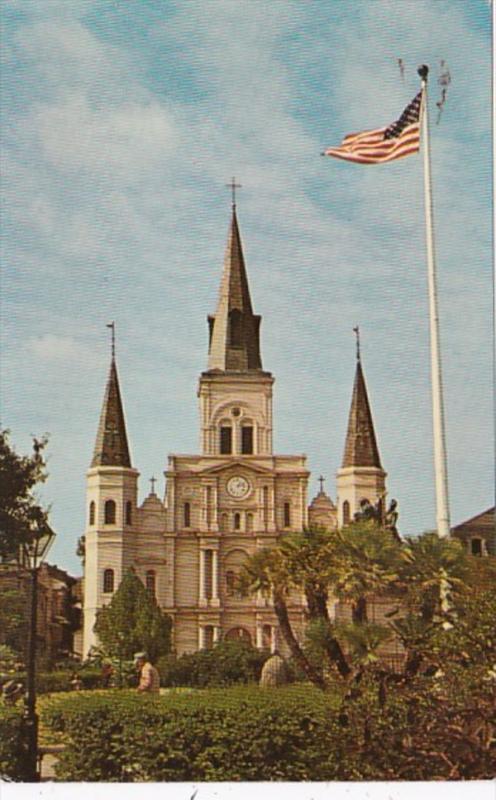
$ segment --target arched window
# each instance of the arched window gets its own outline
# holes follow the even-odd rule
[[[291,507],[289,502],[285,502],[284,505],[284,515],[283,513],[284,521],[284,527],[287,528],[291,526]]]
[[[103,593],[113,593],[114,589],[114,571],[111,569],[105,569],[103,573]]]
[[[241,517],[240,513],[236,512],[234,515],[234,526],[233,526],[235,530],[239,530],[241,526]]]
[[[249,425],[243,425],[241,429],[241,454],[253,454],[253,426]]]
[[[482,556],[482,538],[472,538],[470,542],[470,551],[472,555],[477,556]]]
[[[246,516],[246,531],[248,532],[252,532],[253,530],[253,514],[249,512]]]
[[[348,501],[344,501],[342,509],[343,509],[343,525],[345,525],[349,524],[350,520],[350,505]]]
[[[145,577],[145,587],[150,596],[155,600],[156,592],[156,574],[154,570],[147,570]]]
[[[228,514],[224,512],[224,513],[221,514],[220,519],[220,528],[221,532],[228,532],[229,528]]]
[[[242,347],[242,313],[237,309],[232,309],[229,313],[229,345],[232,347]]]
[[[116,505],[114,500],[108,500],[105,502],[104,513],[104,520],[105,524],[115,524],[116,520]]]
[[[220,430],[220,440],[219,444],[220,450],[220,454],[232,454],[232,427],[229,425],[221,425]]]
[[[89,508],[89,525],[92,526],[95,524],[95,510],[96,506],[94,501],[91,501]]]
[[[267,624],[263,625],[262,632],[262,647],[265,649],[271,649],[272,645],[272,626]]]
[[[191,506],[189,502],[185,502],[183,508],[183,523],[185,528],[189,528],[191,524]]]
[[[127,525],[131,525],[132,523],[132,504],[131,500],[126,502],[125,513],[125,521]]]
[[[204,649],[212,649],[214,642],[214,627],[211,625],[206,625],[204,628]]]

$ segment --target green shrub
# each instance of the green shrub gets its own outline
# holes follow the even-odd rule
[[[311,687],[295,687],[266,691],[253,687],[238,687],[228,690],[210,690],[181,693],[173,691],[159,698],[114,691],[53,697],[44,704],[43,721],[53,729],[64,733],[69,746],[61,756],[57,769],[60,779],[74,781],[155,781],[322,780],[338,778],[338,766],[344,755],[334,699]],[[337,746],[330,759],[329,742]]]
[[[101,688],[102,682],[100,669],[86,669],[79,671],[74,670],[72,671],[58,670],[50,672],[40,672],[36,674],[36,689],[39,694],[58,692],[66,692],[71,689],[71,679],[76,671],[81,680],[83,689],[90,689]],[[8,680],[13,679],[26,685],[26,673],[20,672],[7,675]]]
[[[266,651],[261,651],[249,644],[241,641],[224,641],[215,645],[212,649],[204,650],[189,654],[185,654],[178,658],[172,655],[163,657],[157,661],[157,665],[161,678],[161,685],[173,687],[182,686],[188,686],[200,688],[229,686],[237,684],[245,684],[258,682],[263,665],[270,654]]]
[[[72,781],[284,781],[437,780],[490,779],[496,775],[496,740],[494,734],[496,698],[496,673],[486,668],[475,671],[462,667],[404,682],[401,677],[384,687],[373,673],[363,674],[360,683],[352,683],[345,698],[341,692],[325,693],[305,684],[271,690],[254,687],[175,691],[152,697],[120,690],[54,695],[43,702],[43,721],[53,731],[62,733],[68,745],[58,764],[58,777]]]
[[[25,770],[26,760],[22,737],[22,710],[18,707],[7,707],[4,705],[0,705],[0,781],[7,779],[18,781],[26,780]]]

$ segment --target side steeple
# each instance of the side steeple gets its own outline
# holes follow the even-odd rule
[[[125,420],[119,386],[118,376],[114,352],[112,357],[96,439],[91,467],[106,466],[115,466],[132,468],[127,438]]]
[[[357,357],[355,377],[342,465],[342,468],[355,467],[374,467],[382,469],[368,397],[367,390],[360,357]]]
[[[259,333],[261,317],[253,313],[239,230],[235,203],[233,202],[231,220],[216,314],[208,317],[210,334],[209,349],[208,370],[235,371],[242,372],[262,369],[259,341]]]
[[[386,493],[385,479],[387,474],[383,469],[378,449],[365,379],[363,372],[360,351],[359,330],[357,326],[354,330],[357,338],[356,369],[342,464],[337,474],[338,510],[338,523],[340,527],[352,521],[356,512],[360,510],[362,502],[366,500],[372,505],[379,503],[384,508]]]

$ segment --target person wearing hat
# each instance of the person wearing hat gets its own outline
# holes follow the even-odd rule
[[[160,686],[160,679],[158,671],[148,660],[145,652],[139,652],[134,655],[134,662],[137,668],[139,675],[139,683],[137,691],[139,692],[158,693]]]
[[[13,705],[22,694],[23,688],[22,684],[17,682],[13,680],[8,680],[2,687],[2,694],[3,700],[6,705]]]

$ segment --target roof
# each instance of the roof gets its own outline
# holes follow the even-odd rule
[[[367,390],[360,359],[358,359],[357,363],[344,452],[342,468],[353,467],[374,467],[382,469],[368,397]]]
[[[233,371],[262,370],[259,343],[259,331],[261,318],[253,313],[239,230],[235,208],[233,207],[232,216],[224,261],[223,271],[216,314],[209,317],[210,335],[208,370]]]
[[[131,462],[127,439],[124,413],[121,398],[116,364],[114,358],[112,358],[96,439],[91,467],[104,466],[117,466],[131,468]]]

